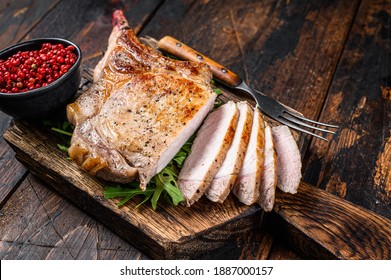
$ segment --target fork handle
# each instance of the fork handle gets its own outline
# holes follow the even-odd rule
[[[211,69],[214,77],[223,82],[229,86],[236,87],[243,81],[239,76],[228,69],[209,58],[186,45],[174,38],[170,36],[166,36],[158,41],[158,47],[164,51],[174,55],[179,58],[186,60],[198,62],[203,62],[207,64]]]

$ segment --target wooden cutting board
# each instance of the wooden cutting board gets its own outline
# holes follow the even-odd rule
[[[190,208],[182,206],[175,207],[162,202],[155,212],[148,204],[135,208],[141,201],[135,198],[121,207],[117,207],[118,200],[108,200],[103,197],[104,183],[87,174],[76,164],[68,160],[66,154],[57,147],[58,139],[49,131],[44,128],[21,121],[14,121],[10,127],[3,136],[16,152],[16,157],[33,173],[46,182],[59,193],[69,200],[107,225],[113,231],[153,258],[180,259],[196,258],[201,255],[211,252],[227,245],[232,240],[243,234],[253,230],[259,225],[262,219],[262,212],[258,206],[249,207],[242,204],[231,196],[224,204],[213,203],[204,198]]]
[[[113,231],[152,258],[161,259],[194,259],[207,256],[219,256],[219,252],[229,250],[236,238],[258,229],[261,225],[265,213],[256,205],[250,207],[242,204],[231,195],[223,204],[213,203],[204,197],[190,208],[179,206],[175,207],[162,203],[155,212],[148,204],[135,208],[141,201],[135,198],[121,207],[117,207],[118,200],[108,200],[103,197],[105,183],[85,173],[78,165],[68,160],[66,155],[57,146],[58,140],[54,134],[46,128],[16,119],[5,133],[4,138],[16,152],[16,158],[35,174],[63,196],[102,222]],[[391,221],[372,212],[352,204],[323,190],[301,183],[298,194],[292,195],[277,191],[275,206],[267,224],[279,236],[295,249],[308,258],[373,259],[391,259]],[[239,101],[245,99],[251,103],[246,97],[224,91],[220,98],[223,102],[229,100]],[[295,137],[301,147],[303,138],[294,132]],[[83,85],[89,78],[90,72],[84,72]],[[274,125],[273,121],[267,120]]]
[[[147,205],[134,208],[140,201],[135,198],[119,209],[115,204],[119,201],[103,199],[104,183],[82,171],[76,164],[68,160],[65,154],[57,148],[58,139],[45,128],[21,121],[14,121],[3,136],[15,151],[17,159],[60,194],[105,224],[112,230],[143,252],[156,259],[192,259],[207,255],[213,255],[224,247],[227,249],[239,235],[243,235],[255,230],[261,225],[263,211],[257,206],[248,207],[240,203],[231,195],[224,204],[213,203],[204,198],[190,208],[181,206],[173,207],[162,203],[155,212]],[[298,194],[292,195],[277,191],[274,213],[268,216],[271,221],[266,225],[274,229],[276,233],[298,251],[309,258],[372,259],[391,259],[391,221],[370,211],[354,205],[325,191],[301,183]]]

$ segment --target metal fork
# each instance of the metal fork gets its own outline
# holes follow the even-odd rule
[[[254,98],[258,106],[263,113],[268,116],[285,125],[294,129],[311,135],[326,141],[329,141],[327,139],[309,130],[311,130],[333,134],[336,132],[315,126],[317,125],[332,128],[338,128],[338,126],[319,122],[309,119],[294,111],[286,106],[258,91],[253,89],[245,83],[245,81],[236,74],[209,58],[203,55],[186,45],[172,37],[167,36],[158,41],[158,47],[163,50],[179,58],[192,61],[204,62],[209,65],[215,77],[229,87],[247,92]]]
[[[306,118],[303,116],[284,105],[283,105],[272,98],[267,96],[261,92],[251,88],[243,81],[237,86],[233,88],[236,88],[245,91],[252,95],[262,112],[268,116],[287,126],[299,131],[312,135],[318,138],[327,141],[329,140],[311,131],[301,128],[304,127],[314,130],[331,134],[335,134],[335,132],[327,129],[317,127],[316,125],[333,128],[338,128],[338,126],[319,122]]]

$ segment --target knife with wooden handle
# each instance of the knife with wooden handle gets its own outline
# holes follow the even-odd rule
[[[252,88],[239,76],[213,60],[198,52],[174,38],[170,36],[166,36],[158,41],[158,47],[162,50],[175,56],[182,59],[191,61],[202,62],[208,64],[215,78],[224,83],[228,86],[249,93],[255,100],[258,106],[263,113],[281,123],[286,125],[291,128],[311,135],[326,141],[329,141],[327,139],[311,131],[317,131],[334,134],[336,132],[317,126],[322,126],[334,128],[339,128],[337,126],[320,122],[306,118],[301,114],[285,105],[280,103],[272,98],[259,91]]]

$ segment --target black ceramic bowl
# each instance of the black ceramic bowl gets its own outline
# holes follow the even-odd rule
[[[41,38],[28,41],[6,48],[0,52],[0,59],[6,60],[6,59],[19,51],[29,51],[41,49],[43,43],[62,44],[66,47],[70,45],[74,46],[78,58],[74,65],[62,76],[53,82],[44,87],[39,88],[25,92],[19,93],[0,93],[0,110],[9,115],[15,118],[32,119],[37,119],[47,117],[52,114],[57,113],[65,109],[65,107],[74,97],[79,87],[81,76],[81,65],[82,54],[80,48],[74,43],[64,39],[56,38]]]

